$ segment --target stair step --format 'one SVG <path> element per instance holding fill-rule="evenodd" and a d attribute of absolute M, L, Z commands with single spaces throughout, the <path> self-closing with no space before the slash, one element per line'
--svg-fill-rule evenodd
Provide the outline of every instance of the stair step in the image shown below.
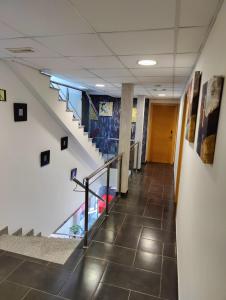
<path fill-rule="evenodd" d="M 15 231 L 12 235 L 15 236 L 22 236 L 22 228 L 19 228 L 19 229 Z"/>
<path fill-rule="evenodd" d="M 25 236 L 34 236 L 34 230 L 33 229 L 29 231 L 28 231 Z"/>
<path fill-rule="evenodd" d="M 56 87 L 52 86 L 50 86 L 51 89 L 59 91 L 60 89 Z"/>
<path fill-rule="evenodd" d="M 4 228 L 0 230 L 0 236 L 6 234 L 7 236 L 8 232 L 8 226 L 4 227 Z"/>
<path fill-rule="evenodd" d="M 37 237 L 42 237 L 42 235 L 40 231 L 36 236 Z"/>

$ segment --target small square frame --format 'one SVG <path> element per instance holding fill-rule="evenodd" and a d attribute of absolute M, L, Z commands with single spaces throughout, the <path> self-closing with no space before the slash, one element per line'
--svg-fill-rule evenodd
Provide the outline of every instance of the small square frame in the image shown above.
<path fill-rule="evenodd" d="M 70 179 L 73 180 L 73 178 L 77 176 L 77 168 L 75 168 L 71 170 L 71 174 Z"/>
<path fill-rule="evenodd" d="M 68 136 L 64 136 L 66 137 L 62 137 L 61 140 L 61 150 L 64 150 L 68 148 Z"/>
<path fill-rule="evenodd" d="M 40 157 L 40 166 L 43 167 L 49 164 L 50 162 L 50 150 L 46 150 L 48 151 L 41 152 Z"/>
<path fill-rule="evenodd" d="M 6 102 L 7 99 L 6 94 L 6 90 L 0 88 L 0 101 L 5 102 Z"/>
<path fill-rule="evenodd" d="M 27 121 L 27 104 L 25 103 L 14 103 L 14 121 L 16 122 L 20 122 Z"/>

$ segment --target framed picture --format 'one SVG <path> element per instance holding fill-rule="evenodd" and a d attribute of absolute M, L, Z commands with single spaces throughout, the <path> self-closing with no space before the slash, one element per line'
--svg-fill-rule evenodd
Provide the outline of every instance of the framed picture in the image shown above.
<path fill-rule="evenodd" d="M 48 151 L 41 152 L 40 157 L 40 163 L 41 167 L 48 165 L 50 162 L 50 150 L 46 150 Z"/>
<path fill-rule="evenodd" d="M 221 101 L 222 96 L 224 81 L 224 77 L 220 76 L 215 76 L 203 85 L 202 93 L 202 97 L 200 111 L 200 116 L 198 136 L 197 145 L 197 152 L 203 162 L 207 164 L 213 164 L 214 158 L 215 148 L 217 133 Z"/>
<path fill-rule="evenodd" d="M 27 104 L 23 103 L 14 103 L 14 121 L 16 122 L 27 121 Z"/>
<path fill-rule="evenodd" d="M 64 150 L 68 148 L 68 137 L 66 136 L 67 137 L 62 137 L 61 140 L 61 150 Z"/>
<path fill-rule="evenodd" d="M 75 179 L 77 175 L 77 168 L 75 168 L 71 170 L 71 176 L 70 177 L 72 181 L 74 177 Z"/>
<path fill-rule="evenodd" d="M 4 101 L 5 103 L 6 99 L 6 90 L 2 89 L 0 89 L 0 101 Z"/>
<path fill-rule="evenodd" d="M 100 102 L 99 105 L 99 116 L 103 116 L 110 117 L 113 115 L 113 102 Z"/>
<path fill-rule="evenodd" d="M 195 137 L 196 125 L 198 108 L 200 91 L 201 77 L 201 72 L 197 71 L 196 71 L 193 79 L 189 86 L 188 91 L 188 113 L 187 117 L 186 134 L 186 138 L 190 143 L 194 143 Z"/>

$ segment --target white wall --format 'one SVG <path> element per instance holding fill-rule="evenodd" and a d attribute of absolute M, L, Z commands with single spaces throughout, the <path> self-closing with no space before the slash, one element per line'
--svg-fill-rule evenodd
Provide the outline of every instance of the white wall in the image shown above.
<path fill-rule="evenodd" d="M 0 228 L 4 226 L 8 225 L 11 232 L 23 226 L 24 231 L 34 228 L 36 232 L 40 231 L 45 235 L 52 233 L 84 200 L 83 194 L 73 192 L 74 184 L 69 180 L 71 168 L 78 167 L 78 178 L 81 179 L 90 173 L 94 168 L 90 159 L 79 143 L 71 136 L 69 136 L 69 149 L 62 151 L 60 149 L 60 141 L 61 137 L 69 135 L 49 113 L 30 91 L 23 84 L 8 66 L 7 64 L 0 60 L 0 88 L 7 89 L 7 102 L 0 102 L 0 212 Z M 13 102 L 23 102 L 28 104 L 28 122 L 14 122 L 13 111 Z M 50 165 L 40 168 L 40 151 L 51 150 Z M 36 74 L 38 82 L 40 76 L 39 72 L 34 71 Z"/>
<path fill-rule="evenodd" d="M 196 140 L 194 145 L 185 142 L 182 164 L 181 181 L 177 214 L 177 234 L 179 285 L 179 300 L 226 300 L 226 81 L 222 101 L 214 163 L 213 165 L 207 165 L 203 164 L 196 152 Z M 208 80 L 214 75 L 226 75 L 226 4 L 225 1 L 195 69 L 202 72 L 202 84 Z M 196 139 L 198 127 L 197 125 L 196 132 Z"/>

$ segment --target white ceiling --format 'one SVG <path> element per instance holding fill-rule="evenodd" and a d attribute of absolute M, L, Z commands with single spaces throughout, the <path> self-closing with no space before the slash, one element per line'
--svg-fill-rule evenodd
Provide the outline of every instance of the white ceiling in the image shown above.
<path fill-rule="evenodd" d="M 179 98 L 191 73 L 209 30 L 210 26 L 223 0 L 37 0 L 8 0 L 0 2 L 0 58 L 15 60 L 39 69 L 45 69 L 51 74 L 59 76 L 93 92 L 119 96 L 122 83 L 130 82 L 135 84 L 135 95 L 142 94 L 157 98 L 159 93 L 165 93 L 166 97 Z M 6 48 L 29 47 L 34 48 L 34 53 L 13 55 Z M 157 65 L 152 67 L 141 67 L 136 63 L 141 59 L 157 59 Z M 98 83 L 106 84 L 103 89 L 98 89 L 94 86 Z"/>

